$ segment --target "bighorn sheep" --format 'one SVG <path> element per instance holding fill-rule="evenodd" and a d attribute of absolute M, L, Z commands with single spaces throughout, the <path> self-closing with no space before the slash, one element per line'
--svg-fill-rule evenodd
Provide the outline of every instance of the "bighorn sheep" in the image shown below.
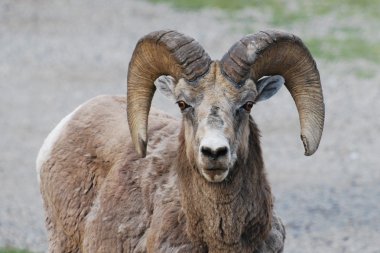
<path fill-rule="evenodd" d="M 246 36 L 232 46 L 220 61 L 212 61 L 208 55 L 194 39 L 174 31 L 157 31 L 144 36 L 137 44 L 129 65 L 128 76 L 127 98 L 112 96 L 102 96 L 90 100 L 64 119 L 46 139 L 37 159 L 37 169 L 40 174 L 40 186 L 46 210 L 50 252 L 245 252 L 282 252 L 285 235 L 285 230 L 280 220 L 273 212 L 272 194 L 265 173 L 259 139 L 259 132 L 249 112 L 254 103 L 271 97 L 284 82 L 294 99 L 300 116 L 301 135 L 306 155 L 311 155 L 318 149 L 324 122 L 324 106 L 319 74 L 315 62 L 307 49 L 298 37 L 282 32 L 268 31 Z M 182 122 L 154 109 L 149 113 L 155 85 L 162 92 L 176 101 L 182 113 Z"/>

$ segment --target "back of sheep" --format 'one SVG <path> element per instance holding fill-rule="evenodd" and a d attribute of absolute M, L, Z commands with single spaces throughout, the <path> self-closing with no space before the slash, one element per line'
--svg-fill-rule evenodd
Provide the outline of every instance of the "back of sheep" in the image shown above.
<path fill-rule="evenodd" d="M 112 168 L 119 167 L 127 159 L 137 159 L 136 155 L 129 155 L 134 153 L 131 143 L 127 124 L 122 123 L 126 122 L 125 107 L 125 98 L 119 97 L 99 96 L 80 106 L 61 121 L 49 135 L 42 146 L 37 159 L 37 169 L 46 215 L 46 223 L 49 234 L 49 252 L 77 252 L 82 241 L 85 222 L 86 217 L 92 207 L 94 199 L 108 173 Z"/>

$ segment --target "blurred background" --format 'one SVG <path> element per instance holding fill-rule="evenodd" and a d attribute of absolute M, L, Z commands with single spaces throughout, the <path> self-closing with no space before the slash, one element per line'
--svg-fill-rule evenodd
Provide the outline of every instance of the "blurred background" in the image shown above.
<path fill-rule="evenodd" d="M 125 94 L 127 66 L 137 40 L 149 32 L 160 29 L 175 29 L 198 40 L 213 59 L 220 59 L 232 44 L 244 35 L 266 29 L 276 29 L 291 32 L 301 37 L 315 58 L 320 71 L 325 98 L 326 112 L 325 130 L 319 150 L 311 157 L 305 157 L 299 135 L 298 115 L 292 99 L 285 88 L 270 100 L 257 105 L 252 113 L 262 132 L 262 143 L 268 175 L 276 198 L 275 208 L 287 227 L 286 253 L 331 252 L 360 252 L 371 253 L 380 252 L 380 35 L 380 0 L 305 0 L 153 0 L 149 1 L 133 0 L 40 0 L 26 1 L 0 0 L 0 231 L 0 252 L 46 252 L 47 242 L 42 205 L 35 169 L 35 159 L 45 137 L 63 117 L 88 99 L 101 94 Z M 157 94 L 153 105 L 178 116 L 177 107 Z"/>

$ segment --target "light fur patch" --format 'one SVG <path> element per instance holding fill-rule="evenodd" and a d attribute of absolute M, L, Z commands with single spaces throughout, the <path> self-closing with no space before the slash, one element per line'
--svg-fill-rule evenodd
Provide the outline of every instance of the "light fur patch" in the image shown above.
<path fill-rule="evenodd" d="M 201 171 L 203 176 L 210 182 L 222 182 L 227 176 L 229 172 L 231 161 L 231 156 L 229 142 L 221 131 L 213 129 L 208 129 L 210 128 L 206 127 L 205 134 L 200 143 L 198 155 L 198 160 L 199 158 L 198 164 L 202 167 L 208 167 L 204 164 L 203 159 L 201 153 L 201 149 L 202 147 L 206 147 L 212 150 L 216 150 L 220 148 L 225 147 L 228 149 L 227 156 L 225 162 L 227 165 L 228 163 L 228 168 L 223 172 L 219 174 L 209 175 L 203 168 Z"/>
<path fill-rule="evenodd" d="M 46 161 L 50 158 L 52 150 L 56 142 L 65 128 L 67 124 L 71 119 L 76 112 L 83 106 L 81 105 L 78 107 L 72 112 L 66 116 L 58 123 L 56 127 L 52 130 L 44 141 L 42 146 L 39 151 L 36 161 L 36 165 L 37 179 L 38 183 L 40 183 L 40 178 L 42 166 Z"/>
<path fill-rule="evenodd" d="M 212 150 L 218 150 L 216 149 L 223 147 L 227 147 L 229 150 L 229 145 L 228 141 L 224 135 L 222 134 L 224 133 L 211 129 L 206 131 L 205 137 L 201 140 L 200 145 L 200 149 L 203 147 L 207 147 L 211 149 Z M 228 157 L 230 160 L 230 155 L 228 152 Z"/>
<path fill-rule="evenodd" d="M 86 224 L 93 222 L 97 217 L 100 209 L 100 199 L 99 194 L 95 199 L 91 207 L 90 211 L 86 217 Z M 119 228 L 120 230 L 120 227 Z"/>

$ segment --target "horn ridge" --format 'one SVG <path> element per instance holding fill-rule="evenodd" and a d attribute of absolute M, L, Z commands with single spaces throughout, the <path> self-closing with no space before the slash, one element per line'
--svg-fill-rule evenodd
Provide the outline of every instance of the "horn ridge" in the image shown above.
<path fill-rule="evenodd" d="M 155 90 L 154 82 L 160 75 L 169 75 L 177 80 L 183 78 L 189 81 L 194 82 L 201 76 L 208 72 L 211 63 L 211 59 L 198 42 L 192 38 L 178 32 L 171 30 L 161 30 L 147 34 L 138 41 L 129 64 L 127 82 L 127 117 L 132 140 L 138 153 L 143 157 L 146 155 L 148 115 Z"/>
<path fill-rule="evenodd" d="M 221 63 L 222 73 L 238 87 L 243 86 L 246 79 L 250 78 L 256 82 L 263 76 L 268 75 L 282 75 L 285 80 L 285 85 L 291 94 L 296 104 L 300 119 L 302 139 L 305 147 L 305 155 L 311 155 L 317 150 L 323 130 L 325 110 L 319 72 L 316 63 L 311 54 L 300 38 L 292 34 L 278 31 L 266 30 L 253 34 L 245 36 L 233 45 L 227 53 L 222 58 Z"/>

